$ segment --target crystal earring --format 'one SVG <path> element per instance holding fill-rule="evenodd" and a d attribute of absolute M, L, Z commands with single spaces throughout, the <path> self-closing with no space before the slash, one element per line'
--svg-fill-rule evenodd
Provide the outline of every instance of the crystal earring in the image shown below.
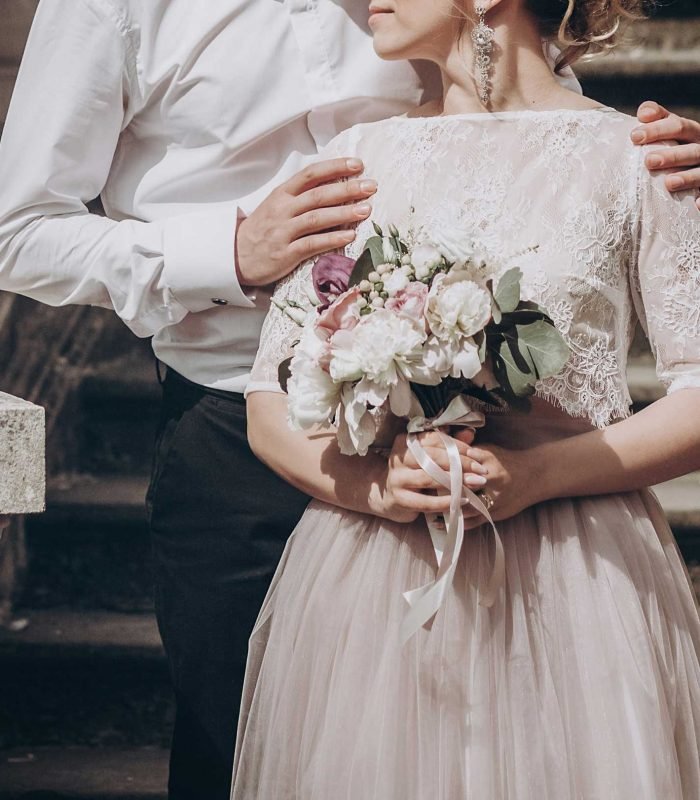
<path fill-rule="evenodd" d="M 475 8 L 478 16 L 478 22 L 472 32 L 472 39 L 474 50 L 475 77 L 480 98 L 484 105 L 489 104 L 491 94 L 490 75 L 492 60 L 492 55 L 495 32 L 486 22 L 486 8 L 480 5 Z"/>

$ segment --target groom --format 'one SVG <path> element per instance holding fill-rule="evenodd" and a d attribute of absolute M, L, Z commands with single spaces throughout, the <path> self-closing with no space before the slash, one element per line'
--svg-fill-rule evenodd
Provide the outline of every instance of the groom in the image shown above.
<path fill-rule="evenodd" d="M 112 308 L 138 336 L 152 336 L 155 355 L 167 365 L 161 420 L 148 503 L 156 570 L 157 614 L 178 701 L 171 762 L 170 797 L 177 800 L 227 799 L 246 641 L 285 542 L 307 500 L 256 461 L 247 445 L 244 391 L 269 296 L 262 288 L 288 273 L 305 258 L 348 242 L 350 224 L 368 215 L 375 185 L 362 177 L 362 165 L 348 158 L 309 167 L 320 148 L 345 127 L 407 111 L 436 92 L 430 75 L 407 63 L 382 63 L 374 54 L 367 26 L 367 3 L 360 0 L 227 0 L 203 3 L 181 0 L 42 0 L 24 57 L 0 150 L 0 288 L 53 304 L 83 303 Z M 697 166 L 700 127 L 649 103 L 640 110 L 640 141 L 678 139 L 683 145 L 663 152 L 656 168 Z M 674 178 L 686 187 L 700 186 L 700 169 L 679 171 Z M 107 218 L 90 215 L 85 203 L 101 194 Z"/>

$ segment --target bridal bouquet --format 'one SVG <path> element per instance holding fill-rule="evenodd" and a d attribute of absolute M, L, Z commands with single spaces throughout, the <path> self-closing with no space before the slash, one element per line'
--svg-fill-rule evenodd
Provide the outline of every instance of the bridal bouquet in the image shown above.
<path fill-rule="evenodd" d="M 397 417 L 438 416 L 456 396 L 472 396 L 490 405 L 524 407 L 538 380 L 558 373 L 569 357 L 568 347 L 543 308 L 521 298 L 521 270 L 516 267 L 503 271 L 473 237 L 441 234 L 437 243 L 429 241 L 411 246 L 392 225 L 386 234 L 378 225 L 357 261 L 333 253 L 320 258 L 314 266 L 310 310 L 297 303 L 276 302 L 280 308 L 300 325 L 301 331 L 292 356 L 280 366 L 280 382 L 289 395 L 289 421 L 295 429 L 307 429 L 318 424 L 335 426 L 342 453 L 366 455 L 377 434 L 375 409 L 388 407 Z"/>
<path fill-rule="evenodd" d="M 454 440 L 442 432 L 456 425 L 478 427 L 484 424 L 484 415 L 466 402 L 470 396 L 495 406 L 526 406 L 538 380 L 557 374 L 569 358 L 569 349 L 544 309 L 520 297 L 522 273 L 516 266 L 505 270 L 470 237 L 445 233 L 413 246 L 392 225 L 386 235 L 377 225 L 357 262 L 342 255 L 327 255 L 319 259 L 312 270 L 311 309 L 294 302 L 277 302 L 278 306 L 302 328 L 291 357 L 280 366 L 279 380 L 287 392 L 291 427 L 304 430 L 318 424 L 335 426 L 342 453 L 365 455 L 377 437 L 377 408 L 407 419 L 407 444 L 419 464 L 451 499 L 444 526 L 432 515 L 425 516 L 439 566 L 435 581 L 403 594 L 409 607 L 399 636 L 406 642 L 439 610 L 454 575 L 465 535 L 462 505 L 467 502 L 480 512 L 494 533 L 493 573 L 481 594 L 481 604 L 491 606 L 503 584 L 505 572 L 504 546 L 483 497 L 464 486 L 461 462 Z M 419 432 L 438 430 L 448 455 L 450 471 L 441 469 L 421 446 Z"/>

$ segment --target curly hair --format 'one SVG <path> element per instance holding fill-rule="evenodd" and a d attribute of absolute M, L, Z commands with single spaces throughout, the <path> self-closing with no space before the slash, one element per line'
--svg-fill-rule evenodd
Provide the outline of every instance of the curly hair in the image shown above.
<path fill-rule="evenodd" d="M 563 50 L 557 64 L 558 71 L 584 57 L 606 52 L 615 47 L 619 39 L 622 25 L 625 21 L 643 19 L 654 0 L 526 0 L 526 6 L 540 23 L 543 37 L 557 42 Z"/>

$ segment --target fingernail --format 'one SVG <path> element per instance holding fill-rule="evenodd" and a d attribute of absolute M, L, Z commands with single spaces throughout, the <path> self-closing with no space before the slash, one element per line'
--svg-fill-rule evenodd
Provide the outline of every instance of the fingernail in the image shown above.
<path fill-rule="evenodd" d="M 351 158 L 346 160 L 346 165 L 349 170 L 354 171 L 358 171 L 362 170 L 363 166 L 363 162 L 359 159 L 355 158 Z"/>
<path fill-rule="evenodd" d="M 488 469 L 480 463 L 473 461 L 471 465 L 471 468 L 473 472 L 483 475 L 488 475 Z"/>
<path fill-rule="evenodd" d="M 355 239 L 356 235 L 355 231 L 351 230 L 349 230 L 342 232 L 341 237 L 343 241 L 351 242 Z"/>
<path fill-rule="evenodd" d="M 465 484 L 469 484 L 481 486 L 485 485 L 487 483 L 487 479 L 480 475 L 470 474 L 472 475 L 465 476 Z"/>
<path fill-rule="evenodd" d="M 368 193 L 375 192 L 377 188 L 377 182 L 373 180 L 363 180 L 360 184 L 360 191 L 364 193 Z"/>
<path fill-rule="evenodd" d="M 641 129 L 636 129 L 632 132 L 631 137 L 632 141 L 636 144 L 640 144 L 644 142 L 646 138 L 645 132 Z"/>
<path fill-rule="evenodd" d="M 663 160 L 661 156 L 656 155 L 652 155 L 647 158 L 647 166 L 652 169 L 657 169 L 663 166 Z"/>
<path fill-rule="evenodd" d="M 360 203 L 355 206 L 355 211 L 357 216 L 363 217 L 368 216 L 371 212 L 371 205 L 367 203 Z"/>
<path fill-rule="evenodd" d="M 667 179 L 667 185 L 670 190 L 673 191 L 683 188 L 684 182 L 682 178 L 676 176 L 672 176 Z"/>

